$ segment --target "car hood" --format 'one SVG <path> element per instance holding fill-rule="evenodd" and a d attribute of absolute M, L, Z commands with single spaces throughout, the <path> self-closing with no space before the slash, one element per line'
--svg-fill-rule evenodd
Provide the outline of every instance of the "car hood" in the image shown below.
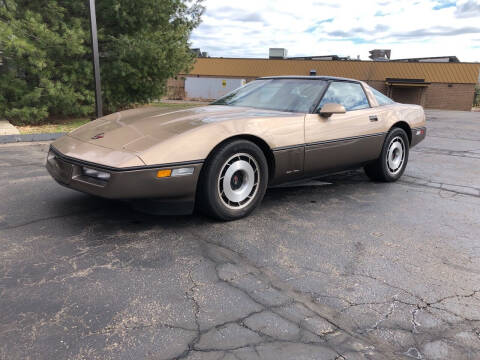
<path fill-rule="evenodd" d="M 198 127 L 211 123 L 238 119 L 242 118 L 282 116 L 283 112 L 228 106 L 209 105 L 190 109 L 167 112 L 158 107 L 147 107 L 118 112 L 93 121 L 69 133 L 70 137 L 99 146 L 115 150 L 126 150 L 136 152 L 141 152 L 158 143 L 169 139 L 177 135 L 191 131 Z"/>

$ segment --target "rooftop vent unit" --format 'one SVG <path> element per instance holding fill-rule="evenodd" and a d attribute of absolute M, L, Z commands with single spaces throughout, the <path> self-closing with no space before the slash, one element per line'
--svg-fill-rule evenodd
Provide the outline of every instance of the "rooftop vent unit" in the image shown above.
<path fill-rule="evenodd" d="M 269 48 L 269 59 L 285 59 L 287 56 L 287 49 L 283 48 Z"/>
<path fill-rule="evenodd" d="M 369 50 L 370 55 L 369 58 L 375 61 L 390 61 L 391 51 L 390 49 L 375 49 L 370 51 Z"/>
<path fill-rule="evenodd" d="M 195 55 L 193 56 L 200 57 L 208 57 L 208 53 L 204 51 L 200 51 L 202 50 L 199 48 L 193 48 L 189 50 Z"/>

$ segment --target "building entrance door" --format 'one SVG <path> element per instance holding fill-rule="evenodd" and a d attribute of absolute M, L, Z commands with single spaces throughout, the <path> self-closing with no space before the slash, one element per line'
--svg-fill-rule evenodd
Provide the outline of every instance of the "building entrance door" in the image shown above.
<path fill-rule="evenodd" d="M 401 103 L 422 105 L 422 97 L 424 88 L 420 87 L 404 87 L 396 86 L 392 87 L 391 96 L 394 101 Z"/>

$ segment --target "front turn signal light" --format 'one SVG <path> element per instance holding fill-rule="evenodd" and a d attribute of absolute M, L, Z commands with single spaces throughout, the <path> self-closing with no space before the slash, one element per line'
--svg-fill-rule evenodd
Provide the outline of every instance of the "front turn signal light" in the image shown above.
<path fill-rule="evenodd" d="M 165 170 L 158 170 L 157 173 L 157 178 L 159 178 L 170 177 L 172 172 L 172 170 L 171 169 L 167 169 Z"/>

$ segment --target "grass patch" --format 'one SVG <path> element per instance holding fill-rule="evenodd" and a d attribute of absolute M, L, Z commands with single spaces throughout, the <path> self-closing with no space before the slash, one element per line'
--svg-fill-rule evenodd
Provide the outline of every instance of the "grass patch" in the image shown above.
<path fill-rule="evenodd" d="M 69 132 L 82 125 L 90 121 L 90 118 L 75 118 L 73 119 L 58 120 L 53 123 L 48 123 L 40 125 L 30 126 L 17 126 L 17 128 L 20 132 L 22 134 L 50 133 Z"/>

